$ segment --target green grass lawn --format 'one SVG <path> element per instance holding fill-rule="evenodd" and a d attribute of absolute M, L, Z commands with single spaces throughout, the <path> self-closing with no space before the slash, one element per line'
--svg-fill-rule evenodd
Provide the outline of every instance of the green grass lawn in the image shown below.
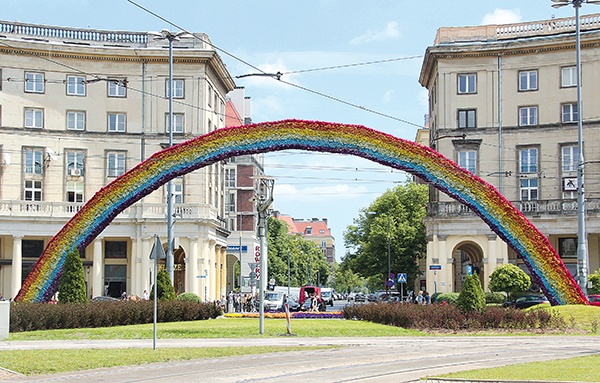
<path fill-rule="evenodd" d="M 149 363 L 165 362 L 241 355 L 296 351 L 300 350 L 304 351 L 331 348 L 335 346 L 299 346 L 295 347 L 281 346 L 259 346 L 255 347 L 227 347 L 205 348 L 161 348 L 154 350 L 149 348 L 143 349 L 132 348 L 122 349 L 81 349 L 73 350 L 69 349 L 63 350 L 34 350 L 0 351 L 0 364 L 3 368 L 26 375 L 52 374 L 108 367 L 137 365 Z"/>
<path fill-rule="evenodd" d="M 479 380 L 483 379 L 492 380 L 544 381 L 561 382 L 598 382 L 600 379 L 600 372 L 597 367 L 600 363 L 600 355 L 588 356 L 542 362 L 525 363 L 489 369 L 474 370 L 443 375 L 440 377 L 467 379 Z"/>
<path fill-rule="evenodd" d="M 264 324 L 264 335 L 259 335 L 259 318 L 220 318 L 208 320 L 188 322 L 157 323 L 157 338 L 162 339 L 185 338 L 234 338 L 275 337 L 286 333 L 286 321 L 282 319 L 265 319 Z M 362 321 L 330 319 L 300 319 L 291 321 L 291 332 L 301 337 L 327 337 L 412 336 L 425 334 L 416 330 L 410 330 Z M 52 330 L 11 333 L 8 340 L 67 340 L 90 339 L 153 339 L 153 324 L 138 325 L 98 328 Z"/>

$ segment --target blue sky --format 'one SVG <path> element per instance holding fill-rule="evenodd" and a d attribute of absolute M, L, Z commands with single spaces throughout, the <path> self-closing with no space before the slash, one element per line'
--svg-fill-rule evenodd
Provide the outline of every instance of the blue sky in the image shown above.
<path fill-rule="evenodd" d="M 422 126 L 427 109 L 427 92 L 417 83 L 423 54 L 432 43 L 439 27 L 534 21 L 557 17 L 573 17 L 574 11 L 571 6 L 553 10 L 551 0 L 471 0 L 449 1 L 445 0 L 411 1 L 385 0 L 368 2 L 352 0 L 281 1 L 253 0 L 207 1 L 189 0 L 135 0 L 137 4 L 190 32 L 205 32 L 219 49 L 232 77 L 257 71 L 241 61 L 270 73 L 283 72 L 283 80 L 330 97 L 325 97 L 268 78 L 250 77 L 236 80 L 236 84 L 246 88 L 246 95 L 252 98 L 252 116 L 255 123 L 291 118 L 360 124 L 413 141 L 418 126 Z M 266 172 L 275 178 L 275 209 L 298 218 L 326 217 L 336 239 L 338 261 L 344 253 L 343 232 L 357 215 L 383 192 L 406 178 L 403 173 L 352 157 L 295 151 L 266 154 Z M 165 28 L 177 31 L 175 27 L 126 0 L 2 0 L 0 19 L 61 26 L 132 31 L 159 31 Z M 600 7 L 584 4 L 581 14 L 600 13 Z M 310 70 L 331 67 L 335 69 Z"/>

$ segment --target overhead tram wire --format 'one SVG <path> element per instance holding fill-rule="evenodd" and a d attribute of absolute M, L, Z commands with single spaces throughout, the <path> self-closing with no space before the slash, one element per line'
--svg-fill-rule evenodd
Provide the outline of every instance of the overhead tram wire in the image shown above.
<path fill-rule="evenodd" d="M 310 93 L 326 98 L 339 103 L 390 119 L 415 127 L 422 128 L 423 125 L 415 123 L 390 115 L 347 101 L 341 99 L 337 97 L 333 96 L 295 84 L 282 80 L 278 74 L 270 74 L 256 66 L 229 52 L 195 35 L 186 29 L 175 23 L 146 8 L 132 0 L 126 0 L 126 1 L 148 13 L 171 26 L 176 28 L 183 32 L 187 33 L 202 42 L 210 46 L 214 49 L 246 65 L 260 73 L 260 75 L 267 77 L 271 77 L 285 84 Z"/>

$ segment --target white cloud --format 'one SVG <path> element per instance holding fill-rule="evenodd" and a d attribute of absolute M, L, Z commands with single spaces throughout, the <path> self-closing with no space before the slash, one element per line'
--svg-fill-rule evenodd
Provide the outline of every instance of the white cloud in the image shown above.
<path fill-rule="evenodd" d="M 366 43 L 397 39 L 402 35 L 400 31 L 397 23 L 393 21 L 388 22 L 383 30 L 369 30 L 364 34 L 355 38 L 350 41 L 350 44 L 354 45 Z"/>
<path fill-rule="evenodd" d="M 385 92 L 382 98 L 382 102 L 387 103 L 391 102 L 393 99 L 396 92 L 396 91 L 392 89 Z"/>
<path fill-rule="evenodd" d="M 296 186 L 288 184 L 277 184 L 276 181 L 274 189 L 274 196 L 275 200 L 282 201 L 309 202 L 314 203 L 316 199 L 321 202 L 328 200 L 338 201 L 341 199 L 356 199 L 369 192 L 368 188 L 364 186 L 352 186 L 345 184 L 326 185 L 320 186 L 297 188 Z"/>
<path fill-rule="evenodd" d="M 519 9 L 512 9 L 514 10 L 496 8 L 493 13 L 489 13 L 484 15 L 481 23 L 482 25 L 497 24 L 505 24 L 518 23 L 522 21 L 521 13 Z"/>

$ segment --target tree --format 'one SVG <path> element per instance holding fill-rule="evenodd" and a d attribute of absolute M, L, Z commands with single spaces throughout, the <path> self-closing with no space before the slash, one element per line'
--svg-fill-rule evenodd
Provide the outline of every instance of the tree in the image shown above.
<path fill-rule="evenodd" d="M 485 295 L 481 286 L 481 284 L 478 275 L 470 275 L 465 278 L 464 286 L 457 300 L 456 305 L 463 311 L 481 311 L 485 306 Z"/>
<path fill-rule="evenodd" d="M 85 279 L 83 267 L 81 259 L 78 250 L 74 250 L 67 253 L 63 269 L 58 288 L 58 297 L 60 303 L 79 303 L 87 301 Z"/>
<path fill-rule="evenodd" d="M 309 280 L 315 285 L 325 285 L 329 278 L 330 270 L 324 254 L 318 246 L 313 242 L 304 238 L 298 234 L 289 234 L 287 224 L 282 220 L 270 216 L 268 223 L 268 277 L 275 279 L 276 285 L 283 286 L 287 286 L 288 282 L 288 255 L 290 259 L 290 280 L 292 286 L 301 286 L 309 284 Z"/>
<path fill-rule="evenodd" d="M 592 283 L 592 285 L 588 290 L 588 294 L 600 294 L 600 269 L 593 273 L 588 276 L 588 281 Z"/>
<path fill-rule="evenodd" d="M 168 300 L 172 300 L 176 298 L 176 294 L 168 273 L 165 269 L 160 269 L 157 274 L 157 295 L 158 299 Z M 154 285 L 151 289 L 150 300 L 154 299 Z"/>
<path fill-rule="evenodd" d="M 509 299 L 512 299 L 512 295 L 516 293 L 521 293 L 525 291 L 530 287 L 531 283 L 530 277 L 522 270 L 517 266 L 513 264 L 507 264 L 496 267 L 490 276 L 490 280 L 489 287 L 492 292 L 506 292 Z"/>
<path fill-rule="evenodd" d="M 426 254 L 426 247 L 427 243 L 423 221 L 426 213 L 426 206 L 428 199 L 428 189 L 426 185 L 418 184 L 411 181 L 387 191 L 361 212 L 358 218 L 354 219 L 354 223 L 347 228 L 344 234 L 344 240 L 348 251 L 343 258 L 343 265 L 359 275 L 372 281 L 379 281 L 374 284 L 382 288 L 387 277 L 388 269 L 388 235 L 390 242 L 390 267 L 392 273 L 406 273 L 409 287 L 419 275 L 418 260 Z"/>

